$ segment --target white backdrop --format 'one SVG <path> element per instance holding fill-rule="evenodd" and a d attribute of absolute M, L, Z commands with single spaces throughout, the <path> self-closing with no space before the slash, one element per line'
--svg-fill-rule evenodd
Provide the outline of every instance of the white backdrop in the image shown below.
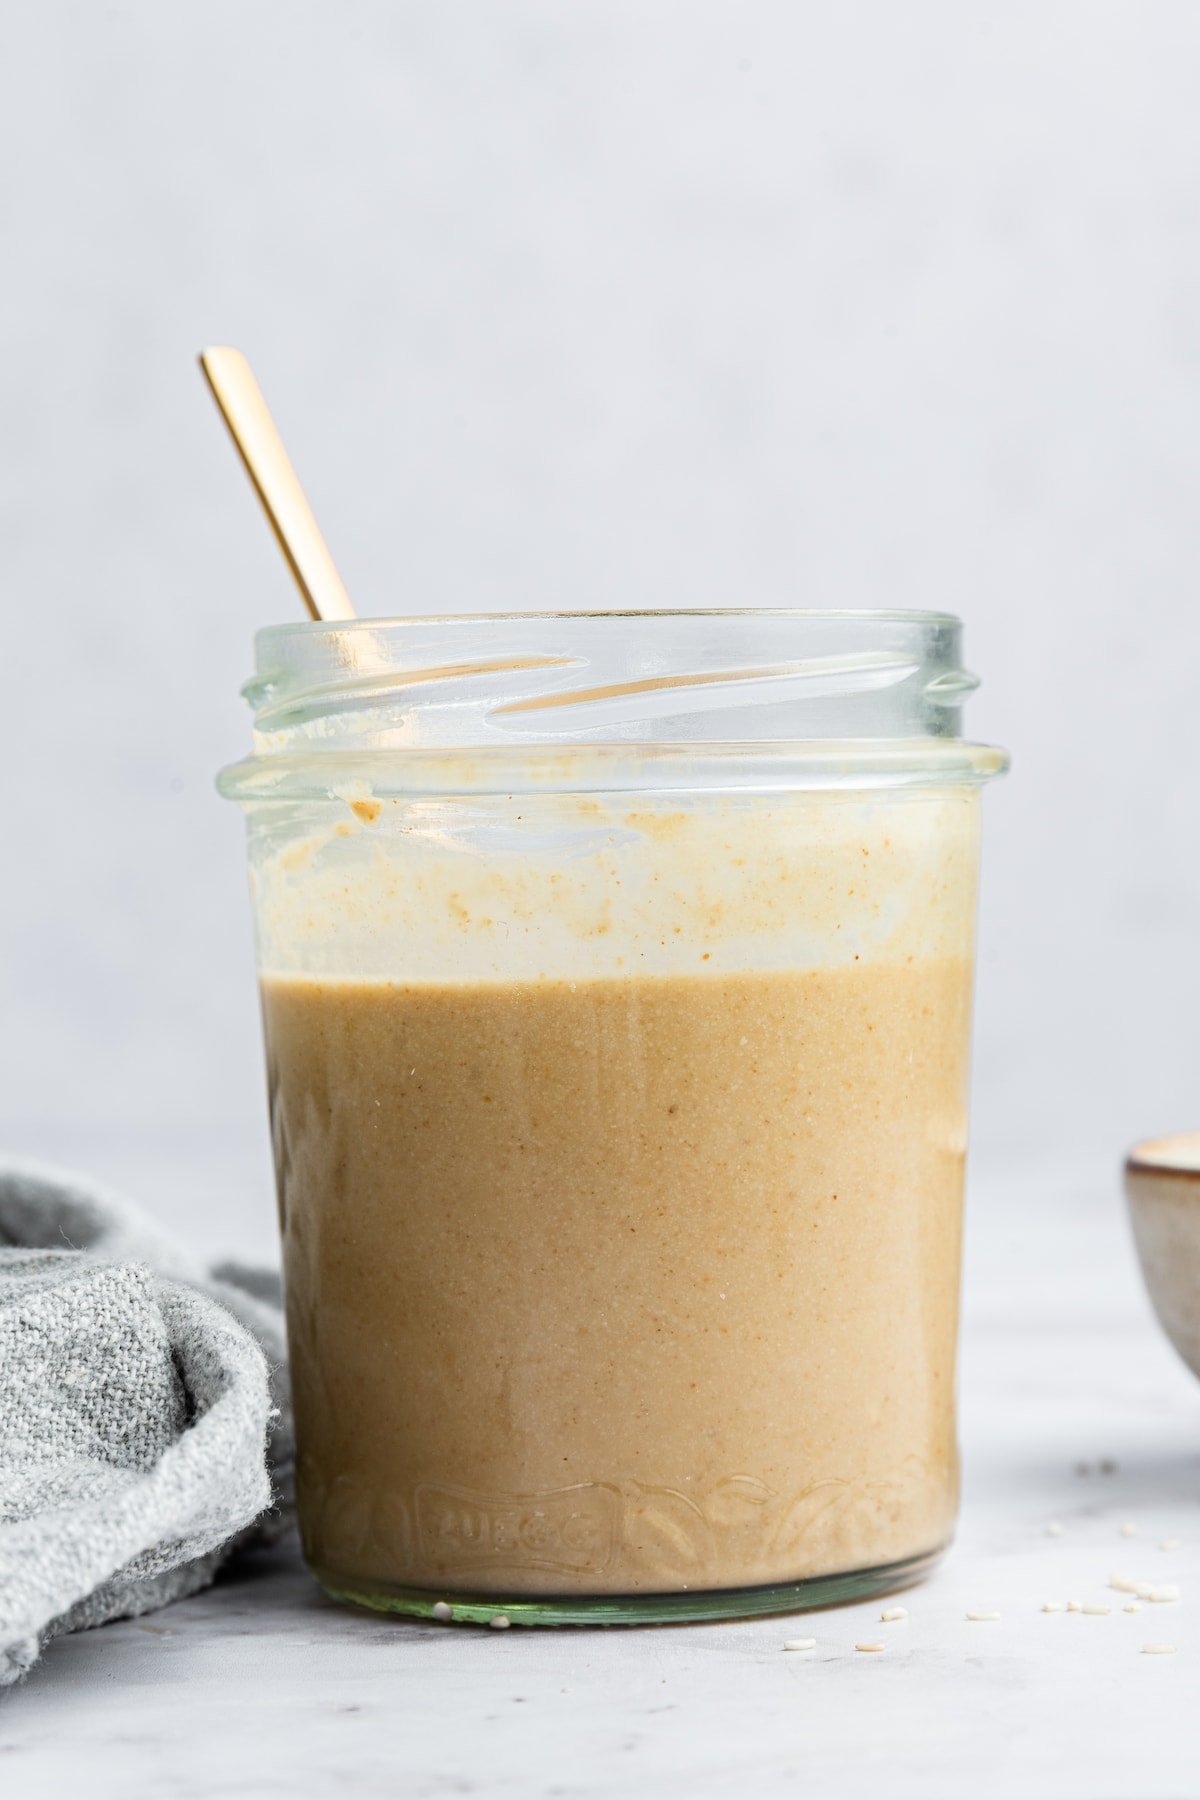
<path fill-rule="evenodd" d="M 362 612 L 664 604 L 926 605 L 960 611 L 984 689 L 970 711 L 972 734 L 1010 745 L 1016 771 L 990 798 L 976 1066 L 976 1157 L 987 1166 L 1066 1158 L 1102 1187 L 1130 1137 L 1200 1122 L 1200 106 L 1200 9 L 1184 0 L 796 4 L 796 0 L 125 0 L 9 0 L 0 78 L 5 261 L 0 289 L 0 559 L 7 623 L 3 717 L 3 1132 L 12 1148 L 80 1159 L 135 1185 L 142 1155 L 171 1150 L 180 1183 L 160 1204 L 268 1244 L 266 1131 L 239 820 L 212 793 L 214 769 L 244 750 L 251 631 L 298 605 L 192 362 L 203 342 L 236 342 L 252 356 Z"/>

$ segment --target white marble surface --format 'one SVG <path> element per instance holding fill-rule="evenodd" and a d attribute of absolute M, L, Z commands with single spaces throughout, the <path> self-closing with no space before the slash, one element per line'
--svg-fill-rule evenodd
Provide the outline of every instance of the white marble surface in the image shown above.
<path fill-rule="evenodd" d="M 27 1685 L 0 1702 L 0 1794 L 21 1800 L 228 1796 L 521 1796 L 521 1800 L 792 1795 L 970 1800 L 1178 1800 L 1200 1793 L 1200 1626 L 1200 1390 L 1166 1348 L 1143 1301 L 1116 1192 L 1077 1192 L 1070 1179 L 991 1179 L 974 1183 L 965 1326 L 963 1400 L 966 1491 L 960 1540 L 935 1578 L 906 1595 L 907 1623 L 880 1625 L 878 1603 L 785 1620 L 637 1631 L 496 1632 L 411 1625 L 345 1612 L 320 1597 L 291 1552 L 260 1560 L 208 1594 L 146 1619 L 57 1642 Z M 1182 1585 L 1183 1601 L 1130 1614 L 1105 1584 L 1112 1571 Z M 1112 1603 L 1110 1616 L 1042 1614 L 1044 1599 Z M 801 1632 L 819 1639 L 813 1654 L 784 1654 L 783 1640 Z M 1150 1640 L 1177 1644 L 1170 1658 L 1141 1654 Z M 861 1639 L 885 1639 L 882 1656 L 854 1652 Z M 999 1610 L 998 1622 L 968 1623 L 972 1608 Z"/>

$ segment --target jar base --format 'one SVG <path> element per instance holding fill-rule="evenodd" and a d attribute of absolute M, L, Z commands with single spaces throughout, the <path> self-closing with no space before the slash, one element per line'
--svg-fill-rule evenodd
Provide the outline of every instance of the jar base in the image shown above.
<path fill-rule="evenodd" d="M 331 1599 L 373 1611 L 446 1622 L 487 1625 L 502 1616 L 512 1627 L 643 1625 L 714 1621 L 821 1609 L 882 1595 L 922 1580 L 942 1558 L 944 1546 L 914 1557 L 868 1569 L 753 1587 L 625 1595 L 572 1595 L 524 1597 L 485 1596 L 416 1588 L 344 1576 L 310 1563 L 310 1571 Z"/>

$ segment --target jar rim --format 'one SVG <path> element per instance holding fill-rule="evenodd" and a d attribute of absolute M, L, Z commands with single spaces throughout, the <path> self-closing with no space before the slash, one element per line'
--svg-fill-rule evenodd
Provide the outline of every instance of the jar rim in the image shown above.
<path fill-rule="evenodd" d="M 264 628 L 256 636 L 256 673 L 242 691 L 254 710 L 255 759 L 282 773 L 284 761 L 320 759 L 329 772 L 346 755 L 415 770 L 422 753 L 489 754 L 497 770 L 531 759 L 553 764 L 558 752 L 620 751 L 617 762 L 651 753 L 716 755 L 745 772 L 749 745 L 805 764 L 842 761 L 829 748 L 841 744 L 861 778 L 863 759 L 853 744 L 961 743 L 960 709 L 979 682 L 962 661 L 961 623 L 953 614 L 905 609 L 669 608 L 635 610 L 488 613 L 298 622 Z"/>
<path fill-rule="evenodd" d="M 283 638 L 314 636 L 326 631 L 345 633 L 404 625 L 421 626 L 476 623 L 482 626 L 517 622 L 616 619 L 710 619 L 714 618 L 851 620 L 955 626 L 962 624 L 960 616 L 944 610 L 901 608 L 810 608 L 783 606 L 730 607 L 680 607 L 512 609 L 440 613 L 410 613 L 355 617 L 341 620 L 313 619 L 288 620 L 260 628 L 255 634 L 255 643 Z"/>

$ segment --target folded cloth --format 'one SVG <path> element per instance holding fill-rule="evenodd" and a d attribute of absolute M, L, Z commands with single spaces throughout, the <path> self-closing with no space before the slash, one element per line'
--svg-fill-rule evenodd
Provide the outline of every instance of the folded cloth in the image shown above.
<path fill-rule="evenodd" d="M 33 1166 L 0 1164 L 0 1686 L 19 1680 L 51 1636 L 148 1611 L 206 1586 L 232 1551 L 249 1541 L 277 1537 L 291 1520 L 293 1446 L 278 1276 L 229 1264 L 204 1272 L 129 1203 L 81 1179 Z"/>

